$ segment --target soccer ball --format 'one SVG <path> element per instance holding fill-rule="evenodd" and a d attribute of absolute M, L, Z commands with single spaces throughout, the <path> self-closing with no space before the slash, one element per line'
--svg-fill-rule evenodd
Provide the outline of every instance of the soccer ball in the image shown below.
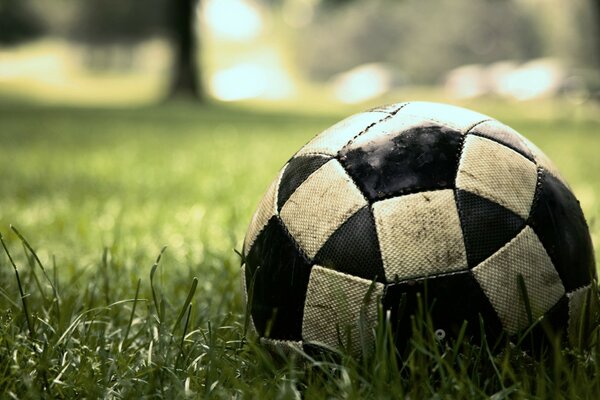
<path fill-rule="evenodd" d="M 411 318 L 420 302 L 426 302 L 437 337 L 455 338 L 466 320 L 467 338 L 478 338 L 482 328 L 487 339 L 502 337 L 515 338 L 536 323 L 551 327 L 573 343 L 579 335 L 579 317 L 596 276 L 591 238 L 578 202 L 552 163 L 538 148 L 514 130 L 485 115 L 449 105 L 413 101 L 378 108 L 349 117 L 316 136 L 288 161 L 266 192 L 250 224 L 244 241 L 242 271 L 244 291 L 252 325 L 263 343 L 283 347 L 319 346 L 325 348 L 347 348 L 359 355 L 373 339 L 378 315 L 387 314 L 398 345 L 405 346 L 411 335 Z M 533 335 L 543 335 L 541 330 L 532 329 Z"/>

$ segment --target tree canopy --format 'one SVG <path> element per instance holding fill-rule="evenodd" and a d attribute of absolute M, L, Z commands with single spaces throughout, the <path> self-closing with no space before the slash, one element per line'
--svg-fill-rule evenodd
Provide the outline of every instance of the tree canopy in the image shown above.
<path fill-rule="evenodd" d="M 74 20 L 70 32 L 73 39 L 92 44 L 104 44 L 128 42 L 133 43 L 140 42 L 152 36 L 165 35 L 167 28 L 167 22 L 166 14 L 168 10 L 168 0 L 86 0 L 78 5 L 77 16 Z"/>
<path fill-rule="evenodd" d="M 26 0 L 0 0 L 0 44 L 7 45 L 14 45 L 39 36 L 45 32 L 45 26 L 43 20 L 32 10 L 29 4 Z"/>

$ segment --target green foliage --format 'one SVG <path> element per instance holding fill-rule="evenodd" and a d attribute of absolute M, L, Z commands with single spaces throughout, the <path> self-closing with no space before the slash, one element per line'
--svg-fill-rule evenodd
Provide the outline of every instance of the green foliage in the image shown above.
<path fill-rule="evenodd" d="M 191 397 L 292 398 L 448 398 L 596 398 L 600 392 L 600 347 L 594 344 L 590 352 L 561 351 L 540 360 L 532 359 L 511 347 L 501 354 L 492 354 L 485 345 L 460 342 L 447 346 L 437 342 L 425 319 L 415 319 L 417 333 L 410 353 L 399 361 L 393 354 L 393 342 L 384 323 L 378 328 L 375 353 L 361 361 L 344 354 L 317 357 L 299 352 L 280 356 L 269 354 L 245 336 L 239 277 L 239 251 L 245 230 L 258 199 L 285 160 L 312 136 L 331 124 L 341 116 L 252 112 L 241 109 L 180 103 L 138 110 L 101 110 L 0 107 L 0 183 L 0 229 L 6 249 L 0 256 L 0 397 L 38 398 L 42 397 L 175 398 Z M 598 120 L 587 114 L 577 118 L 535 118 L 539 109 L 496 108 L 496 116 L 528 135 L 554 158 L 581 199 L 596 240 L 600 232 L 597 204 L 600 188 L 595 171 L 600 170 Z"/>
<path fill-rule="evenodd" d="M 0 0 L 0 44 L 11 45 L 17 44 L 24 41 L 33 39 L 44 33 L 45 27 L 44 23 L 38 14 L 32 10 L 27 0 Z"/>
<path fill-rule="evenodd" d="M 314 78 L 325 79 L 363 63 L 382 62 L 395 66 L 413 83 L 437 83 L 449 69 L 472 63 L 482 64 L 506 60 L 524 60 L 541 56 L 544 34 L 538 31 L 535 17 L 513 1 L 460 0 L 442 1 L 401 1 L 378 0 L 365 2 L 353 2 L 347 7 L 332 7 L 317 14 L 315 20 L 298 35 L 298 63 L 306 68 Z"/>
<path fill-rule="evenodd" d="M 76 40 L 94 44 L 110 44 L 126 42 L 133 43 L 141 42 L 150 38 L 165 34 L 168 14 L 171 11 L 167 2 L 163 0 L 87 0 L 79 4 L 77 16 L 74 20 L 71 30 L 72 37 Z"/>

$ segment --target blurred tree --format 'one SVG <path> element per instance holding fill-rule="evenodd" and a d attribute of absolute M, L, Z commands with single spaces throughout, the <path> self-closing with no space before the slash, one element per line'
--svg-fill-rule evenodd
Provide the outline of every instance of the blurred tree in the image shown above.
<path fill-rule="evenodd" d="M 137 43 L 153 35 L 161 35 L 164 24 L 163 20 L 165 0 L 87 0 L 79 4 L 79 11 L 71 30 L 73 37 L 77 40 L 92 44 L 99 45 L 118 43 Z"/>
<path fill-rule="evenodd" d="M 522 11 L 516 2 L 484 0 L 404 1 L 400 3 L 388 0 L 374 0 L 367 2 L 356 2 L 350 7 L 332 7 L 343 0 L 324 0 L 323 8 L 316 12 L 313 21 L 298 33 L 298 63 L 304 66 L 314 78 L 323 80 L 363 63 L 382 62 L 397 66 L 407 75 L 412 83 L 429 84 L 437 82 L 447 70 L 463 65 L 475 63 L 490 63 L 503 60 L 522 60 L 542 56 L 541 39 L 532 21 L 533 16 Z"/>
<path fill-rule="evenodd" d="M 27 0 L 0 0 L 0 45 L 14 45 L 40 36 L 44 31 L 45 26 L 42 20 L 31 8 Z"/>
<path fill-rule="evenodd" d="M 116 44 L 134 45 L 154 37 L 168 37 L 174 49 L 174 56 L 171 81 L 167 98 L 181 97 L 183 96 L 202 100 L 204 96 L 197 59 L 198 51 L 196 33 L 198 0 L 87 0 L 79 4 L 79 13 L 70 33 L 74 39 L 98 47 L 106 47 Z"/>
<path fill-rule="evenodd" d="M 592 25 L 594 29 L 592 33 L 592 37 L 595 42 L 594 50 L 595 52 L 596 66 L 600 72 L 600 0 L 591 0 L 592 16 L 594 21 Z"/>
<path fill-rule="evenodd" d="M 176 47 L 176 57 L 173 74 L 170 87 L 169 97 L 181 97 L 179 96 L 192 97 L 202 101 L 204 95 L 204 91 L 201 84 L 200 69 L 197 61 L 198 47 L 198 43 L 196 35 L 196 28 L 198 21 L 196 11 L 199 0 L 176 0 L 171 6 L 171 11 L 169 21 L 169 28 Z"/>
<path fill-rule="evenodd" d="M 600 0 L 571 0 L 567 2 L 562 0 L 519 0 L 518 3 L 527 9 L 535 17 L 533 22 L 540 33 L 542 39 L 541 44 L 545 56 L 558 57 L 571 66 L 587 68 L 600 68 Z"/>

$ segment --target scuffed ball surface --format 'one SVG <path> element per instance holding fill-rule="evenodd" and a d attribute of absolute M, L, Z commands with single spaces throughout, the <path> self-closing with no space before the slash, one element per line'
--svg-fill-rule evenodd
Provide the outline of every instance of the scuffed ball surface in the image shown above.
<path fill-rule="evenodd" d="M 492 118 L 462 108 L 432 103 L 417 102 L 396 104 L 353 115 L 321 133 L 296 153 L 279 173 L 262 200 L 252 220 L 245 239 L 243 273 L 252 324 L 263 341 L 286 346 L 323 345 L 339 349 L 342 335 L 350 333 L 352 351 L 360 353 L 359 343 L 370 343 L 379 305 L 391 314 L 396 341 L 403 344 L 410 336 L 410 314 L 416 310 L 418 293 L 430 304 L 434 330 L 454 338 L 466 320 L 469 336 L 478 338 L 482 317 L 487 337 L 494 339 L 502 332 L 512 337 L 527 329 L 533 321 L 543 318 L 570 340 L 575 341 L 581 305 L 596 275 L 591 239 L 578 201 L 546 156 L 519 133 Z M 519 282 L 524 282 L 529 312 Z"/>

